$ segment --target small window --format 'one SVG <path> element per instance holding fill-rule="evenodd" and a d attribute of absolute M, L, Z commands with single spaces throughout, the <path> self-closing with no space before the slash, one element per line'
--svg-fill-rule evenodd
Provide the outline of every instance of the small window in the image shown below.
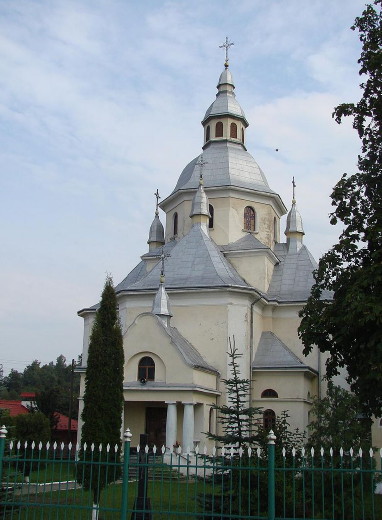
<path fill-rule="evenodd" d="M 206 142 L 210 140 L 210 127 L 209 124 L 206 128 Z"/>
<path fill-rule="evenodd" d="M 273 230 L 274 232 L 274 242 L 277 242 L 277 220 L 275 216 L 274 218 L 274 226 L 273 224 L 274 230 Z"/>
<path fill-rule="evenodd" d="M 244 128 L 241 129 L 241 134 L 242 138 L 241 139 L 243 144 L 244 142 Z"/>
<path fill-rule="evenodd" d="M 233 138 L 237 138 L 237 125 L 235 123 L 231 123 L 230 126 L 230 137 Z"/>
<path fill-rule="evenodd" d="M 218 122 L 216 123 L 215 132 L 215 137 L 223 137 L 223 124 L 222 122 Z"/>
<path fill-rule="evenodd" d="M 278 398 L 278 394 L 275 390 L 271 389 L 267 389 L 263 391 L 261 395 L 261 398 Z"/>
<path fill-rule="evenodd" d="M 263 414 L 263 425 L 266 430 L 274 429 L 276 424 L 276 415 L 274 411 L 270 409 L 266 409 Z"/>
<path fill-rule="evenodd" d="M 255 231 L 255 223 L 256 225 L 255 218 L 255 212 L 253 208 L 248 206 L 244 208 L 244 229 L 248 231 Z"/>
<path fill-rule="evenodd" d="M 150 357 L 146 356 L 140 359 L 138 366 L 138 380 L 144 379 L 148 381 L 154 381 L 155 379 L 155 363 L 153 359 Z"/>
<path fill-rule="evenodd" d="M 209 215 L 210 213 L 209 222 L 209 227 L 211 230 L 214 226 L 214 209 L 212 205 L 210 203 L 209 205 Z"/>
<path fill-rule="evenodd" d="M 175 237 L 178 233 L 178 214 L 176 213 L 174 213 L 173 218 L 173 234 Z"/>

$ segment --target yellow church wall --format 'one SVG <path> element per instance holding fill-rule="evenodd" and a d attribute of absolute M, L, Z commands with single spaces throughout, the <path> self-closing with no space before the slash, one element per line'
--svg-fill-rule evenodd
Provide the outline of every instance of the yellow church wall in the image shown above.
<path fill-rule="evenodd" d="M 193 370 L 193 383 L 202 387 L 208 387 L 206 388 L 216 389 L 216 376 L 217 375 L 206 372 L 199 370 Z"/>
<path fill-rule="evenodd" d="M 173 306 L 174 310 L 174 317 L 171 322 L 192 345 L 194 345 L 207 362 L 213 365 L 219 372 L 224 373 L 225 364 L 222 363 L 221 354 L 226 352 L 227 348 L 227 335 L 228 331 L 227 324 L 227 311 L 225 306 L 221 305 L 205 305 L 201 304 L 190 306 Z"/>
<path fill-rule="evenodd" d="M 185 383 L 192 383 L 192 369 L 186 365 L 179 352 L 168 335 L 158 323 L 158 319 L 154 316 L 149 314 L 139 316 L 136 320 L 129 328 L 124 338 L 125 362 L 125 373 L 126 381 L 137 381 L 138 360 L 145 355 L 153 355 L 158 363 L 158 378 L 169 383 L 181 381 Z M 161 360 L 165 358 L 165 363 Z"/>
<path fill-rule="evenodd" d="M 303 345 L 298 336 L 297 330 L 300 324 L 301 320 L 298 315 L 299 310 L 303 307 L 300 305 L 288 305 L 284 306 L 274 307 L 272 320 L 273 330 L 274 334 L 279 337 L 282 342 L 304 363 L 310 366 L 315 370 L 319 370 L 319 362 L 317 349 L 314 349 L 308 356 L 304 356 L 303 351 Z"/>
<path fill-rule="evenodd" d="M 252 252 L 241 252 L 243 253 L 228 254 L 226 257 L 237 271 L 244 279 L 247 283 L 263 292 L 268 290 L 275 264 L 270 261 L 269 257 L 265 254 L 260 254 Z"/>
<path fill-rule="evenodd" d="M 133 402 L 130 401 L 126 402 L 125 400 L 124 407 L 124 430 L 129 428 L 132 434 L 132 446 L 137 446 L 139 442 L 139 435 L 145 432 L 145 403 Z"/>
<path fill-rule="evenodd" d="M 253 385 L 252 402 L 253 406 L 263 407 L 263 411 L 266 409 L 272 409 L 278 415 L 287 410 L 290 416 L 289 421 L 292 429 L 298 428 L 304 431 L 309 421 L 309 416 L 315 385 L 314 378 L 304 372 L 296 371 L 265 371 L 261 372 L 257 370 L 253 372 Z M 278 394 L 278 398 L 261 398 L 261 393 L 267 389 L 274 389 Z"/>

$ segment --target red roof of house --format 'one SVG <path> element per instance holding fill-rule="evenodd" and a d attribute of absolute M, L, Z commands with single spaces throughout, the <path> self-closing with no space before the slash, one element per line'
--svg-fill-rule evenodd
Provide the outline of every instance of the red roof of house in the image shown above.
<path fill-rule="evenodd" d="M 10 416 L 13 417 L 21 414 L 25 414 L 29 413 L 29 410 L 25 406 L 21 404 L 21 401 L 4 400 L 0 400 L 0 409 L 4 409 L 9 410 Z"/>
<path fill-rule="evenodd" d="M 22 392 L 20 395 L 20 397 L 24 399 L 27 398 L 33 398 L 33 400 L 36 396 L 35 392 Z"/>
<path fill-rule="evenodd" d="M 56 411 L 55 416 L 58 417 L 58 422 L 55 429 L 58 430 L 68 430 L 68 426 L 69 418 L 66 416 Z M 77 420 L 72 418 L 71 421 L 71 431 L 77 431 L 78 429 L 78 422 Z"/>

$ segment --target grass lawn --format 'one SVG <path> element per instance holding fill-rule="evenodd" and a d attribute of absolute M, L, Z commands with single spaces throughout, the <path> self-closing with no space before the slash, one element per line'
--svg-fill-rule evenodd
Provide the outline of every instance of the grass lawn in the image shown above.
<path fill-rule="evenodd" d="M 64 482 L 59 489 L 40 488 L 40 492 L 30 491 L 29 495 L 19 495 L 14 497 L 15 507 L 7 506 L 7 515 L 0 510 L 0 519 L 19 520 L 54 520 L 91 519 L 92 498 L 90 493 L 80 488 L 70 489 Z M 148 483 L 148 494 L 151 504 L 152 516 L 154 520 L 183 520 L 203 517 L 202 506 L 196 498 L 212 492 L 211 485 L 207 485 L 201 480 L 190 481 L 180 480 L 164 482 L 159 479 Z M 103 490 L 101 497 L 99 520 L 116 520 L 120 518 L 120 508 L 122 493 L 122 484 L 111 484 Z M 374 495 L 374 517 L 370 503 L 364 514 L 359 517 L 368 520 L 382 518 L 382 495 Z M 130 520 L 137 494 L 137 482 L 130 482 L 128 497 L 128 513 L 127 518 Z M 254 516 L 250 518 L 266 518 L 265 512 L 261 517 Z M 242 514 L 239 518 L 247 518 Z M 330 518 L 326 514 L 324 518 Z"/>

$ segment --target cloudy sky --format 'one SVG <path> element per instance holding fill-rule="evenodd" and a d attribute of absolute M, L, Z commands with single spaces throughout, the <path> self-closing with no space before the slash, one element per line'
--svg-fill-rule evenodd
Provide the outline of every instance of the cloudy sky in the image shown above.
<path fill-rule="evenodd" d="M 334 105 L 360 99 L 358 65 L 360 46 L 357 34 L 349 29 L 366 2 L 359 0 L 192 0 L 165 1 L 157 0 L 0 0 L 0 56 L 1 186 L 0 193 L 1 237 L 0 360 L 6 373 L 12 368 L 21 370 L 35 358 L 46 364 L 62 353 L 70 360 L 82 351 L 82 321 L 76 314 L 77 310 L 97 302 L 108 272 L 117 284 L 139 261 L 139 256 L 147 251 L 147 235 L 155 210 L 154 192 L 158 188 L 163 198 L 171 192 L 184 166 L 201 152 L 203 134 L 200 122 L 209 104 L 215 99 L 217 80 L 223 68 L 224 54 L 219 47 L 227 35 L 235 43 L 230 52 L 230 67 L 236 83 L 236 95 L 250 123 L 247 133 L 247 148 L 264 170 L 271 188 L 280 194 L 288 208 L 291 201 L 291 178 L 295 176 L 297 201 L 306 232 L 305 242 L 317 260 L 335 240 L 339 230 L 329 226 L 330 191 L 343 172 L 354 173 L 360 144 L 350 122 L 338 126 L 331 117 Z"/>

